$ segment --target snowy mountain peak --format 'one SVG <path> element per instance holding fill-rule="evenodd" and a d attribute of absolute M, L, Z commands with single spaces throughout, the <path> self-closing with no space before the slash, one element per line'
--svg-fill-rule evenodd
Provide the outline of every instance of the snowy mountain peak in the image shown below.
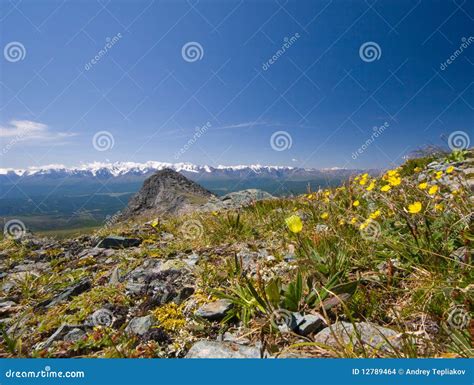
<path fill-rule="evenodd" d="M 130 162 L 99 162 L 85 163 L 75 167 L 67 167 L 61 164 L 54 164 L 37 167 L 37 166 L 24 169 L 16 169 L 8 168 L 0 169 L 0 175 L 13 175 L 22 176 L 45 175 L 56 173 L 59 174 L 77 174 L 86 173 L 95 176 L 106 173 L 116 177 L 131 174 L 145 174 L 166 168 L 170 168 L 178 172 L 199 173 L 211 173 L 216 170 L 223 171 L 243 171 L 248 170 L 257 172 L 264 171 L 275 171 L 294 170 L 296 167 L 284 166 L 265 166 L 257 164 L 255 165 L 242 165 L 228 166 L 220 165 L 216 167 L 205 165 L 201 166 L 190 163 L 172 163 L 153 161 L 148 161 L 144 163 Z"/>

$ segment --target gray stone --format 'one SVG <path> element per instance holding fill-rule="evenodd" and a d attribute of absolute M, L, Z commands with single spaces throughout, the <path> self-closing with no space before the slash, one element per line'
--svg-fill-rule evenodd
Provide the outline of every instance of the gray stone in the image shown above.
<path fill-rule="evenodd" d="M 0 309 L 9 308 L 17 305 L 16 303 L 12 301 L 7 300 L 5 301 L 0 301 Z"/>
<path fill-rule="evenodd" d="M 141 243 L 141 239 L 132 238 L 128 238 L 117 236 L 108 236 L 102 240 L 98 243 L 97 248 L 103 248 L 107 249 L 111 248 L 115 249 L 135 247 L 139 246 Z"/>
<path fill-rule="evenodd" d="M 126 328 L 125 331 L 130 334 L 142 336 L 151 328 L 154 322 L 154 319 L 152 315 L 147 315 L 149 316 L 139 317 L 133 318 L 129 323 Z"/>
<path fill-rule="evenodd" d="M 25 263 L 17 265 L 12 269 L 15 272 L 29 272 L 33 271 L 36 272 L 40 272 L 45 270 L 49 268 L 49 266 L 50 266 L 48 262 L 38 262 L 34 263 L 31 261 L 25 261 Z"/>
<path fill-rule="evenodd" d="M 398 337 L 399 333 L 391 329 L 383 327 L 367 322 L 363 322 L 355 323 L 355 329 L 352 323 L 338 321 L 332 325 L 322 330 L 315 336 L 314 341 L 331 347 L 337 349 L 344 345 L 351 343 L 358 348 L 363 344 L 365 349 L 370 348 L 387 352 L 393 351 L 392 346 L 398 349 L 401 345 Z"/>
<path fill-rule="evenodd" d="M 309 314 L 303 315 L 300 313 L 293 313 L 296 323 L 296 327 L 294 331 L 298 334 L 305 336 L 320 330 L 327 326 L 325 319 L 319 314 Z"/>
<path fill-rule="evenodd" d="M 118 266 L 116 267 L 115 267 L 111 274 L 109 281 L 109 284 L 112 285 L 116 285 L 120 283 L 120 271 Z"/>
<path fill-rule="evenodd" d="M 200 256 L 194 253 L 190 255 L 183 261 L 190 267 L 193 267 L 199 262 L 200 258 Z"/>
<path fill-rule="evenodd" d="M 53 342 L 58 341 L 63 339 L 66 334 L 72 330 L 73 330 L 79 327 L 76 326 L 64 324 L 63 324 L 45 341 L 39 343 L 33 348 L 36 350 L 41 350 L 49 348 L 53 343 Z"/>
<path fill-rule="evenodd" d="M 228 300 L 224 299 L 221 299 L 214 302 L 205 304 L 198 309 L 195 313 L 195 315 L 211 321 L 218 321 L 224 318 L 226 314 L 232 307 L 232 303 Z"/>
<path fill-rule="evenodd" d="M 458 262 L 461 262 L 470 263 L 470 259 L 473 253 L 473 250 L 469 250 L 467 246 L 464 246 L 457 249 L 450 254 L 450 257 Z"/>
<path fill-rule="evenodd" d="M 166 232 L 162 232 L 161 235 L 161 239 L 165 241 L 173 240 L 174 239 L 174 235 L 170 233 Z"/>
<path fill-rule="evenodd" d="M 259 358 L 261 357 L 259 349 L 254 347 L 241 345 L 230 342 L 223 342 L 202 340 L 194 344 L 188 352 L 185 358 Z"/>
<path fill-rule="evenodd" d="M 86 334 L 84 331 L 79 328 L 75 328 L 71 330 L 63 337 L 64 341 L 74 343 L 72 342 L 76 342 L 82 339 Z"/>
<path fill-rule="evenodd" d="M 41 302 L 37 307 L 44 307 L 49 308 L 54 306 L 57 304 L 74 296 L 76 296 L 90 289 L 91 287 L 91 283 L 90 279 L 86 278 L 73 285 L 64 290 L 56 296 L 51 299 Z"/>

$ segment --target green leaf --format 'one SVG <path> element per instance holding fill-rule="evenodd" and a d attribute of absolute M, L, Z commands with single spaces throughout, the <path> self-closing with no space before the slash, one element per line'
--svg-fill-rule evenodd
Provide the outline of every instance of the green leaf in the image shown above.
<path fill-rule="evenodd" d="M 278 279 L 272 279 L 267 285 L 265 289 L 268 299 L 270 303 L 274 308 L 278 308 L 279 307 L 281 286 L 280 279 L 276 278 Z"/>
<path fill-rule="evenodd" d="M 340 284 L 335 286 L 330 289 L 333 293 L 337 294 L 346 293 L 350 294 L 354 294 L 356 290 L 358 285 L 358 281 L 350 281 L 352 282 L 348 282 Z"/>

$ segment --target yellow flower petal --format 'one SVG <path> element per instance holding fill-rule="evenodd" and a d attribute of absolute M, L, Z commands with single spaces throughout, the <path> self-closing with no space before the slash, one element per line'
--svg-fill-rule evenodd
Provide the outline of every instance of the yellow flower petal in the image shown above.
<path fill-rule="evenodd" d="M 420 212 L 422 208 L 422 206 L 421 202 L 418 201 L 413 203 L 408 206 L 408 212 L 412 214 L 415 214 Z"/>
<path fill-rule="evenodd" d="M 388 185 L 384 185 L 380 190 L 383 192 L 386 192 L 390 190 L 391 188 L 390 184 L 386 184 Z"/>
<path fill-rule="evenodd" d="M 322 218 L 320 219 L 327 219 L 329 217 L 329 213 L 325 212 L 323 213 L 322 213 L 320 217 Z"/>
<path fill-rule="evenodd" d="M 353 202 L 353 206 L 356 207 L 358 207 L 360 204 L 359 200 L 357 200 Z"/>
<path fill-rule="evenodd" d="M 436 194 L 438 190 L 438 186 L 434 185 L 430 187 L 428 192 L 431 196 L 432 195 Z"/>
<path fill-rule="evenodd" d="M 298 233 L 302 231 L 303 225 L 301 218 L 297 215 L 293 215 L 285 219 L 286 224 L 290 231 L 294 233 Z"/>
<path fill-rule="evenodd" d="M 418 187 L 423 190 L 427 188 L 428 187 L 428 183 L 427 182 L 423 182 L 419 184 Z"/>
<path fill-rule="evenodd" d="M 366 189 L 368 191 L 370 191 L 374 189 L 375 185 L 375 181 L 372 181 Z"/>
<path fill-rule="evenodd" d="M 449 166 L 446 170 L 446 173 L 449 174 L 453 172 L 454 171 L 454 167 L 453 166 Z"/>

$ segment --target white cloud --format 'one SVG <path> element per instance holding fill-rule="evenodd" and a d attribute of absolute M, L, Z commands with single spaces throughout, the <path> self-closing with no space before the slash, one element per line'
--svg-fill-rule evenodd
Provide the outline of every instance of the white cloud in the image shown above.
<path fill-rule="evenodd" d="M 54 141 L 77 135 L 74 133 L 52 132 L 46 124 L 27 120 L 11 120 L 7 126 L 0 126 L 0 138 L 11 138 L 17 141 L 36 140 Z"/>

